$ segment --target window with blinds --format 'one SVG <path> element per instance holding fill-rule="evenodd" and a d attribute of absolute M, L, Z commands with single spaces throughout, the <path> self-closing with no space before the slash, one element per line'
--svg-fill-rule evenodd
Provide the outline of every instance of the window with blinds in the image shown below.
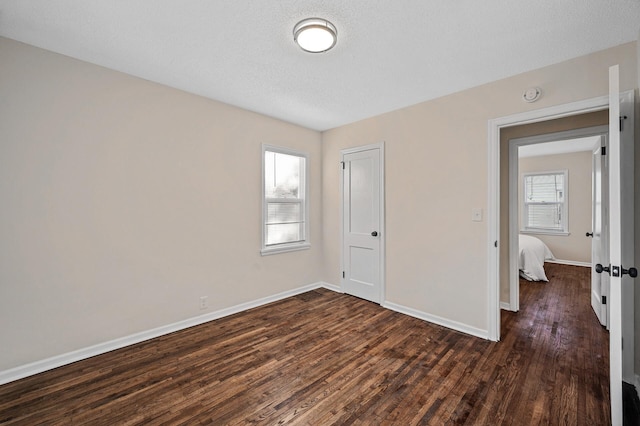
<path fill-rule="evenodd" d="M 307 159 L 306 155 L 282 148 L 267 146 L 263 146 L 263 238 L 262 253 L 266 254 L 308 248 L 308 231 L 306 186 L 307 182 Z"/>
<path fill-rule="evenodd" d="M 523 174 L 523 188 L 524 192 L 523 203 L 523 231 L 540 231 L 550 233 L 568 233 L 567 177 L 567 171 L 532 174 Z"/>

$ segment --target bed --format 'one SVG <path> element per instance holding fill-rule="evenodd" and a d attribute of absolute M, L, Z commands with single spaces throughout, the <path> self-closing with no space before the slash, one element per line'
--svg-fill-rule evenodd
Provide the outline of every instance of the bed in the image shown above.
<path fill-rule="evenodd" d="M 543 265 L 546 260 L 554 259 L 554 256 L 546 244 L 536 237 L 519 234 L 519 268 L 521 277 L 529 281 L 543 281 L 548 282 Z"/>

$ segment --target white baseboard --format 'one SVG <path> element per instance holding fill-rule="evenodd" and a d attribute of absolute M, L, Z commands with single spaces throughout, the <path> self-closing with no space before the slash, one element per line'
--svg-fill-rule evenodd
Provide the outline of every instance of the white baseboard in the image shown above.
<path fill-rule="evenodd" d="M 488 331 L 480 329 L 461 323 L 430 314 L 390 302 L 385 302 L 381 305 L 388 309 L 420 319 L 429 322 L 449 328 L 470 335 L 488 340 L 489 338 Z"/>
<path fill-rule="evenodd" d="M 331 290 L 340 292 L 340 287 L 324 282 L 319 282 L 241 304 L 152 329 L 73 351 L 20 366 L 0 372 L 0 385 L 14 381 L 68 364 L 138 343 L 148 340 L 237 313 L 274 302 L 312 290 L 323 287 Z"/>
<path fill-rule="evenodd" d="M 502 310 L 513 311 L 509 302 L 502 302 L 501 300 L 500 305 L 500 309 Z"/>
<path fill-rule="evenodd" d="M 332 284 L 325 282 L 319 282 L 320 286 L 329 290 L 339 293 L 344 293 L 340 286 Z"/>
<path fill-rule="evenodd" d="M 588 267 L 590 268 L 591 267 L 591 263 L 587 262 L 574 261 L 570 260 L 554 259 L 550 260 L 545 260 L 546 263 L 551 263 L 567 265 L 574 266 Z"/>

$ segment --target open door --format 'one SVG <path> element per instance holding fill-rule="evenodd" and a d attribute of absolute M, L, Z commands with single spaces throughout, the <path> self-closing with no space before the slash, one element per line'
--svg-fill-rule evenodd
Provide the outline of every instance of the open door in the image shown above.
<path fill-rule="evenodd" d="M 633 378 L 633 349 L 634 345 L 633 324 L 633 279 L 637 274 L 636 268 L 631 267 L 633 260 L 633 218 L 634 214 L 633 181 L 634 154 L 633 149 L 633 91 L 621 101 L 619 91 L 619 66 L 615 65 L 609 69 L 609 231 L 609 265 L 597 264 L 594 270 L 598 273 L 606 273 L 610 275 L 610 301 L 609 308 L 610 342 L 610 388 L 612 425 L 623 425 L 622 394 L 622 380 L 631 382 Z"/>
<path fill-rule="evenodd" d="M 608 258 L 608 170 L 606 156 L 607 136 L 601 135 L 594 147 L 592 155 L 592 231 L 586 235 L 592 237 L 591 246 L 591 260 L 592 266 L 598 264 L 609 265 Z M 591 273 L 591 305 L 600 323 L 608 329 L 608 307 L 607 300 L 609 296 L 609 276 L 605 274 Z"/>

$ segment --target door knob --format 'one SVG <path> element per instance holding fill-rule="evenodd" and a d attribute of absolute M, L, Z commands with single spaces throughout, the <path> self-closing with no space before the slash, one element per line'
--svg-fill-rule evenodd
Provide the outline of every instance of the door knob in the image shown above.
<path fill-rule="evenodd" d="M 622 275 L 627 274 L 632 278 L 636 278 L 638 274 L 637 271 L 638 270 L 634 267 L 632 267 L 628 269 L 622 268 Z"/>
<path fill-rule="evenodd" d="M 586 235 L 586 237 L 593 237 L 593 232 L 587 232 Z"/>
<path fill-rule="evenodd" d="M 373 231 L 372 233 L 371 231 L 371 236 L 375 236 L 374 237 L 378 236 L 378 232 L 377 231 Z"/>
<path fill-rule="evenodd" d="M 596 264 L 595 267 L 595 271 L 598 273 L 607 272 L 609 275 L 610 273 L 610 266 L 602 267 L 604 266 L 600 264 Z"/>

